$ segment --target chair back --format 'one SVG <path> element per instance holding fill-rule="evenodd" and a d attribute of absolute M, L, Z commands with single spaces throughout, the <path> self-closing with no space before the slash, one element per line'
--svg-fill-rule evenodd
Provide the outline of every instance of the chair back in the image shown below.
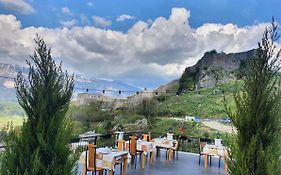
<path fill-rule="evenodd" d="M 136 155 L 137 149 L 137 137 L 135 136 L 130 136 L 129 139 L 129 153 L 132 155 Z"/>
<path fill-rule="evenodd" d="M 149 134 L 142 134 L 142 140 L 146 141 L 150 141 L 150 137 Z"/>
<path fill-rule="evenodd" d="M 173 144 L 172 149 L 177 150 L 179 145 L 179 143 L 177 142 L 173 142 Z"/>
<path fill-rule="evenodd" d="M 90 169 L 95 170 L 96 168 L 96 145 L 92 144 L 90 144 L 87 146 L 86 157 L 86 166 L 87 168 L 85 169 Z"/>
<path fill-rule="evenodd" d="M 117 140 L 117 150 L 119 151 L 123 151 L 125 148 L 125 141 L 123 140 Z"/>
<path fill-rule="evenodd" d="M 211 139 L 203 138 L 199 138 L 199 144 L 198 142 L 199 146 L 199 153 L 201 153 L 202 152 L 204 147 L 205 147 L 205 145 L 212 142 L 212 140 Z"/>

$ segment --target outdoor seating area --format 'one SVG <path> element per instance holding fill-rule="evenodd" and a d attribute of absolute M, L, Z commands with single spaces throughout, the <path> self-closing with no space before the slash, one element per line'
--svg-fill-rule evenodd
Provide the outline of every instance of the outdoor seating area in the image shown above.
<path fill-rule="evenodd" d="M 78 163 L 78 174 L 106 174 L 110 175 L 117 174 L 124 175 L 137 174 L 141 175 L 150 174 L 169 174 L 173 173 L 196 174 L 226 174 L 227 166 L 222 160 L 227 154 L 226 148 L 221 144 L 221 140 L 216 140 L 216 141 L 205 139 L 198 139 L 199 150 L 199 154 L 179 151 L 179 141 L 176 140 L 171 133 L 167 133 L 167 137 L 160 137 L 152 138 L 150 134 L 143 134 L 139 137 L 132 135 L 128 137 L 124 137 L 124 132 L 118 132 L 114 138 L 116 144 L 112 147 L 111 145 L 98 147 L 96 141 L 100 139 L 95 136 L 102 136 L 95 133 L 93 139 L 96 143 L 91 143 L 90 137 L 85 149 L 81 153 Z M 84 148 L 85 148 L 85 139 L 81 138 Z"/>

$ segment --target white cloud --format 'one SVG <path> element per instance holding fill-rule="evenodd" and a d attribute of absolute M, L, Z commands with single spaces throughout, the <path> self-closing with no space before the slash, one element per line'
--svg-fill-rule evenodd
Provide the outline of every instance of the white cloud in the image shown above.
<path fill-rule="evenodd" d="M 31 5 L 23 0 L 0 0 L 0 4 L 1 4 L 7 9 L 15 11 L 25 15 L 33 13 L 35 11 Z"/>
<path fill-rule="evenodd" d="M 92 17 L 94 21 L 94 23 L 95 25 L 101 27 L 107 27 L 111 25 L 113 23 L 111 21 L 99 16 L 94 16 Z"/>
<path fill-rule="evenodd" d="M 62 13 L 68 15 L 73 15 L 73 14 L 69 8 L 68 7 L 65 7 L 61 8 Z"/>
<path fill-rule="evenodd" d="M 116 21 L 121 22 L 122 21 L 134 19 L 136 18 L 133 16 L 128 15 L 124 14 L 125 15 L 119 15 L 121 16 L 117 17 Z"/>
<path fill-rule="evenodd" d="M 64 21 L 60 21 L 61 24 L 65 27 L 71 28 L 72 27 L 75 25 L 76 25 L 77 21 L 74 19 L 72 20 Z"/>
<path fill-rule="evenodd" d="M 197 28 L 191 28 L 188 22 L 190 16 L 190 12 L 184 9 L 174 8 L 169 18 L 160 17 L 150 22 L 138 21 L 125 33 L 91 26 L 66 28 L 57 28 L 29 27 L 23 28 L 14 15 L 0 15 L 0 32 L 6 35 L 0 35 L 0 62 L 9 63 L 25 64 L 24 60 L 28 59 L 28 55 L 33 53 L 34 46 L 33 39 L 37 32 L 44 37 L 47 43 L 52 49 L 52 54 L 55 58 L 62 59 L 65 66 L 70 70 L 84 73 L 89 77 L 101 77 L 113 79 L 121 79 L 138 85 L 144 87 L 148 84 L 155 84 L 170 80 L 179 77 L 186 67 L 196 63 L 203 55 L 207 51 L 215 49 L 219 52 L 238 52 L 248 50 L 257 47 L 257 43 L 260 39 L 267 23 L 256 24 L 251 26 L 239 27 L 234 24 L 217 24 L 213 23 L 205 24 Z M 71 27 L 75 22 L 72 21 L 68 23 Z"/>

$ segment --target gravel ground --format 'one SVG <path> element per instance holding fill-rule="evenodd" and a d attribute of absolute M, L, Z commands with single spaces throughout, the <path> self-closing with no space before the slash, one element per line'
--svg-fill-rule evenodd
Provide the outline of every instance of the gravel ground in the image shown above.
<path fill-rule="evenodd" d="M 208 127 L 209 127 L 216 130 L 223 132 L 231 133 L 235 133 L 236 131 L 236 130 L 233 126 L 224 124 L 216 121 L 203 121 L 202 123 Z"/>

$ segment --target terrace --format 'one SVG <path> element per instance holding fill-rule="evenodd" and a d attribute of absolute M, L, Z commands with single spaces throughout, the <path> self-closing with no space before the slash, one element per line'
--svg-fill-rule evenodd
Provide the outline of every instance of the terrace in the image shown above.
<path fill-rule="evenodd" d="M 205 169 L 203 164 L 199 165 L 198 162 L 198 154 L 188 153 L 184 152 L 180 152 L 178 160 L 175 160 L 171 162 L 168 161 L 164 158 L 163 157 L 155 159 L 155 161 L 152 166 L 148 165 L 144 168 L 146 169 L 142 169 L 138 166 L 135 170 L 134 167 L 130 165 L 127 169 L 127 175 L 169 175 L 173 174 L 200 175 L 224 175 L 228 174 L 224 171 L 223 164 L 219 169 L 218 166 L 218 159 L 214 158 L 213 158 L 211 167 L 206 168 Z M 115 175 L 120 175 L 120 167 L 116 167 L 116 170 Z M 82 171 L 82 167 L 79 167 L 79 171 Z M 88 174 L 92 174 L 89 171 Z"/>
<path fill-rule="evenodd" d="M 177 140 L 181 143 L 178 149 L 183 151 L 178 151 L 178 158 L 175 157 L 171 160 L 167 160 L 166 155 L 166 151 L 161 149 L 159 157 L 155 156 L 154 160 L 152 164 L 149 163 L 149 158 L 146 158 L 146 162 L 143 168 L 141 167 L 140 158 L 137 162 L 136 168 L 130 164 L 127 168 L 126 175 L 161 175 L 182 174 L 211 175 L 219 174 L 223 175 L 227 174 L 224 168 L 224 162 L 223 158 L 219 169 L 219 159 L 215 157 L 212 157 L 212 163 L 210 167 L 210 165 L 206 168 L 204 165 L 204 156 L 201 157 L 201 164 L 198 163 L 199 154 L 195 153 L 187 152 L 185 151 L 189 151 L 196 152 L 198 139 L 194 138 L 186 138 Z M 115 137 L 113 136 L 106 140 L 104 136 L 100 136 L 97 140 L 94 138 L 98 147 L 113 146 Z M 115 169 L 115 175 L 121 174 L 120 169 L 120 165 L 117 165 Z M 78 170 L 78 174 L 82 174 L 84 165 L 79 164 Z M 125 139 L 126 141 L 126 136 L 129 134 L 124 134 Z M 88 174 L 92 174 L 89 171 Z"/>

